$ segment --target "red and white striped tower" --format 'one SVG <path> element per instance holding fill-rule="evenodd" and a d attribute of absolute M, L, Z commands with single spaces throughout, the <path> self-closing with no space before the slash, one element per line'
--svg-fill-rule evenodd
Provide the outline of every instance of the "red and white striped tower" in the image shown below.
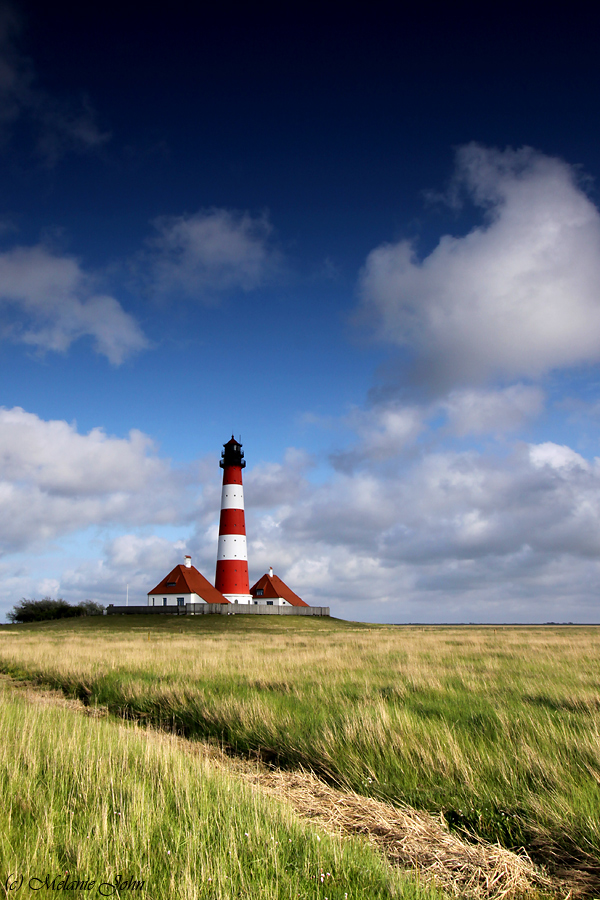
<path fill-rule="evenodd" d="M 240 443 L 233 437 L 225 445 L 219 465 L 223 470 L 223 481 L 215 587 L 232 603 L 251 604 L 253 600 L 249 587 L 242 475 L 242 470 L 246 464 Z"/>

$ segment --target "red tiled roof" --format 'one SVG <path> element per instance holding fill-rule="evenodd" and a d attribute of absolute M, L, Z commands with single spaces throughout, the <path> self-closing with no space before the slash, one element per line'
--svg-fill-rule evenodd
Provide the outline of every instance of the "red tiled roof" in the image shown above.
<path fill-rule="evenodd" d="M 195 593 L 207 603 L 229 603 L 222 593 L 212 586 L 208 580 L 193 566 L 188 567 L 181 564 L 175 567 L 154 589 L 147 594 L 184 594 Z"/>
<path fill-rule="evenodd" d="M 264 574 L 250 589 L 250 594 L 256 597 L 256 590 L 262 588 L 264 592 L 262 596 L 268 599 L 280 598 L 284 599 L 293 606 L 310 606 L 297 595 L 276 575 Z"/>

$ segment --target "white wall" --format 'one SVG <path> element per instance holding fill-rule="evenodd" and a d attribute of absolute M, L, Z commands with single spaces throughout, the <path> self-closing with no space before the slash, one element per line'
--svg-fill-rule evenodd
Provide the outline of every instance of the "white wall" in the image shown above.
<path fill-rule="evenodd" d="M 256 597 L 252 602 L 256 605 L 266 605 L 283 606 L 287 606 L 292 605 L 282 598 L 274 598 Z"/>
<path fill-rule="evenodd" d="M 248 605 L 253 603 L 253 599 L 251 594 L 230 594 L 228 593 L 223 595 L 227 599 L 233 604 L 238 603 L 236 604 Z"/>
<path fill-rule="evenodd" d="M 189 593 L 185 594 L 148 594 L 148 606 L 164 606 L 163 599 L 165 597 L 167 601 L 166 606 L 178 606 L 177 601 L 178 597 L 183 597 L 184 605 L 188 603 L 201 603 L 206 602 L 195 593 Z"/>

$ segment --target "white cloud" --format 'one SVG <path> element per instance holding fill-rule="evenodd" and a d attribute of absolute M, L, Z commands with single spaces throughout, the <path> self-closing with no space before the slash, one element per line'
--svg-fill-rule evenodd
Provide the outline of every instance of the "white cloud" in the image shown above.
<path fill-rule="evenodd" d="M 328 480 L 313 483 L 306 477 L 313 460 L 299 450 L 290 450 L 282 463 L 258 466 L 246 475 L 250 578 L 257 579 L 270 565 L 305 601 L 330 606 L 336 615 L 379 621 L 597 620 L 596 596 L 600 577 L 600 460 L 588 461 L 569 446 L 546 443 L 519 445 L 512 454 L 495 457 L 475 452 L 432 452 L 426 448 L 404 460 L 401 474 L 379 465 L 377 454 L 360 469 L 333 473 Z M 135 431 L 126 438 L 109 437 L 97 429 L 84 436 L 66 422 L 46 422 L 20 409 L 0 411 L 0 542 L 14 557 L 2 560 L 0 596 L 13 603 L 23 595 L 59 594 L 73 601 L 89 598 L 109 602 L 122 602 L 126 584 L 130 585 L 130 602 L 144 602 L 146 592 L 188 552 L 206 577 L 214 579 L 219 498 L 212 474 L 199 500 L 188 475 L 179 475 L 158 455 L 148 437 Z M 92 526 L 109 535 L 99 559 L 44 568 L 33 551 L 49 550 L 47 542 Z M 162 525 L 189 528 L 196 524 L 192 537 L 165 538 Z"/>
<path fill-rule="evenodd" d="M 348 471 L 365 462 L 376 463 L 399 457 L 407 448 L 412 446 L 423 431 L 428 410 L 414 406 L 405 406 L 397 402 L 379 404 L 368 409 L 353 409 L 343 421 L 358 437 L 357 443 L 349 449 L 333 453 L 331 459 L 335 468 L 341 471 Z"/>
<path fill-rule="evenodd" d="M 308 469 L 313 465 L 313 461 L 309 454 L 304 451 L 293 448 L 288 448 L 285 453 L 283 463 L 264 463 L 253 467 L 245 481 L 245 495 L 248 505 L 255 507 L 268 507 L 284 503 L 288 504 L 297 501 L 305 491 L 306 487 L 305 475 Z"/>
<path fill-rule="evenodd" d="M 363 301 L 380 323 L 380 334 L 386 339 L 412 348 L 422 377 L 449 386 L 483 382 L 491 377 L 536 377 L 553 369 L 600 360 L 600 217 L 597 209 L 577 183 L 575 170 L 563 162 L 528 149 L 500 152 L 471 144 L 458 152 L 456 182 L 473 202 L 485 211 L 485 223 L 463 237 L 444 236 L 428 257 L 420 261 L 409 241 L 383 245 L 370 253 L 360 279 Z"/>
<path fill-rule="evenodd" d="M 161 292 L 177 291 L 194 298 L 207 299 L 226 291 L 236 290 L 251 291 L 272 278 L 280 266 L 280 256 L 270 243 L 272 229 L 266 216 L 254 218 L 247 213 L 240 213 L 224 209 L 210 209 L 188 216 L 162 217 L 153 222 L 159 234 L 150 242 L 154 255 L 153 266 L 156 289 Z"/>
<path fill-rule="evenodd" d="M 376 620 L 470 621 L 598 620 L 597 591 L 600 580 L 600 461 L 589 463 L 568 447 L 544 444 L 519 448 L 510 457 L 490 458 L 475 452 L 426 453 L 399 476 L 369 474 L 363 471 L 337 476 L 325 484 L 307 485 L 300 502 L 274 507 L 263 514 L 248 508 L 249 559 L 256 578 L 269 564 L 309 603 L 332 606 L 337 615 Z"/>
<path fill-rule="evenodd" d="M 363 555 L 375 552 L 380 535 L 395 524 L 397 513 L 398 485 L 365 472 L 350 474 L 337 474 L 329 481 L 318 486 L 306 484 L 303 499 L 291 505 L 284 503 L 273 507 L 266 515 L 258 516 L 249 506 L 248 515 L 254 520 L 248 532 L 251 540 L 256 540 L 265 547 L 276 547 L 286 560 L 304 558 L 305 553 L 299 550 L 300 546 L 319 547 L 319 555 L 331 556 L 335 548 L 346 547 L 348 551 Z M 314 548 L 308 555 L 314 556 Z"/>
<path fill-rule="evenodd" d="M 53 595 L 61 595 L 71 603 L 77 603 L 87 598 L 104 604 L 125 604 L 128 592 L 130 606 L 147 603 L 147 593 L 178 563 L 183 563 L 187 547 L 184 541 L 173 541 L 157 536 L 142 536 L 135 534 L 123 534 L 109 541 L 104 546 L 102 559 L 88 560 L 65 569 L 56 584 Z"/>
<path fill-rule="evenodd" d="M 193 515 L 192 500 L 187 495 L 187 479 L 170 468 L 168 461 L 158 457 L 151 440 L 139 431 L 132 431 L 127 438 L 108 437 L 100 428 L 81 436 L 74 426 L 62 421 L 46 421 L 19 408 L 0 410 L 0 543 L 6 551 L 20 549 L 91 526 L 108 526 L 118 524 L 182 523 Z"/>
<path fill-rule="evenodd" d="M 385 405 L 369 410 L 356 410 L 350 417 L 350 422 L 360 439 L 359 453 L 375 461 L 397 455 L 408 443 L 413 443 L 423 428 L 423 413 L 419 408 L 391 405 Z"/>
<path fill-rule="evenodd" d="M 66 496 L 102 494 L 108 492 L 140 490 L 165 473 L 165 462 L 156 457 L 152 440 L 140 431 L 132 430 L 127 439 L 108 437 L 102 429 L 97 428 L 84 435 L 79 434 L 74 426 L 60 420 L 46 422 L 18 407 L 11 409 L 0 408 L 0 477 L 15 483 L 29 483 L 53 494 Z"/>
<path fill-rule="evenodd" d="M 0 254 L 0 306 L 5 313 L 4 337 L 42 349 L 65 352 L 74 341 L 86 336 L 93 338 L 97 352 L 107 357 L 111 363 L 118 365 L 128 356 L 147 347 L 148 342 L 137 323 L 113 297 L 95 293 L 90 279 L 85 274 L 77 260 L 71 257 L 58 255 L 41 245 L 30 247 L 18 247 Z"/>
<path fill-rule="evenodd" d="M 517 429 L 530 419 L 535 417 L 542 411 L 544 403 L 544 394 L 538 387 L 516 384 L 504 389 L 496 390 L 474 389 L 456 390 L 451 392 L 441 405 L 446 411 L 451 430 L 458 436 L 485 434 L 500 435 Z"/>
<path fill-rule="evenodd" d="M 154 568 L 158 571 L 165 569 L 165 575 L 167 570 L 183 560 L 185 553 L 186 547 L 183 541 L 171 541 L 155 535 L 147 536 L 141 536 L 134 534 L 124 534 L 114 539 L 107 544 L 106 551 L 107 560 L 113 568 L 133 572 L 142 569 Z"/>
<path fill-rule="evenodd" d="M 349 472 L 360 465 L 382 463 L 412 455 L 421 436 L 431 443 L 450 432 L 459 437 L 487 434 L 498 437 L 519 428 L 542 411 L 544 404 L 544 392 L 538 387 L 517 384 L 503 389 L 455 389 L 442 399 L 425 405 L 405 405 L 398 401 L 383 402 L 366 409 L 354 409 L 342 419 L 343 425 L 350 428 L 357 437 L 356 443 L 348 449 L 334 452 L 330 459 L 337 470 Z M 439 420 L 442 413 L 447 418 L 447 428 L 441 428 Z"/>
<path fill-rule="evenodd" d="M 558 445 L 552 442 L 547 442 L 537 445 L 531 445 L 529 449 L 529 454 L 532 464 L 537 468 L 541 468 L 546 465 L 557 471 L 579 468 L 586 471 L 590 471 L 590 466 L 582 456 L 567 446 L 563 445 Z"/>

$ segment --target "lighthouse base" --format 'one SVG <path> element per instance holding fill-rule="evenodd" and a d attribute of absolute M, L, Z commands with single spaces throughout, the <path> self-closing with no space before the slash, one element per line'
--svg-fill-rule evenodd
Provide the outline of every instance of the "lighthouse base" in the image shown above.
<path fill-rule="evenodd" d="M 248 593 L 249 594 L 222 594 L 230 603 L 235 604 L 241 604 L 252 605 L 254 599 L 252 595 Z"/>

